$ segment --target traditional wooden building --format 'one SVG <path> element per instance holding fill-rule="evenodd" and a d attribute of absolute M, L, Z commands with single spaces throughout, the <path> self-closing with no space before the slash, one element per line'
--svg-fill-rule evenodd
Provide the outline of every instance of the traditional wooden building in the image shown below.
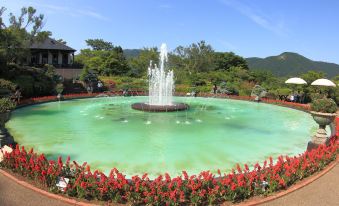
<path fill-rule="evenodd" d="M 57 68 L 71 68 L 73 67 L 74 59 L 74 53 L 76 50 L 66 45 L 51 38 L 46 38 L 44 41 L 40 42 L 33 43 L 30 47 L 31 54 L 27 58 L 27 64 L 31 66 L 35 66 L 37 67 L 42 66 L 46 64 L 48 64 L 52 65 Z"/>

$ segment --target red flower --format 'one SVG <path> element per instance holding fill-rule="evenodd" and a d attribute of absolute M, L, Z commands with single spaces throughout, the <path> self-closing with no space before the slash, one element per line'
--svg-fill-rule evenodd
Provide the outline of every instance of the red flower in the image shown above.
<path fill-rule="evenodd" d="M 142 178 L 143 180 L 148 179 L 148 174 L 146 173 L 144 174 L 143 174 Z"/>
<path fill-rule="evenodd" d="M 86 172 L 90 172 L 90 165 L 87 165 L 86 168 Z"/>
<path fill-rule="evenodd" d="M 280 178 L 279 183 L 280 186 L 285 187 L 286 184 L 285 183 L 284 179 Z"/>
<path fill-rule="evenodd" d="M 249 168 L 247 164 L 244 165 L 246 172 L 250 171 L 249 170 Z"/>
<path fill-rule="evenodd" d="M 62 157 L 60 155 L 58 158 L 58 163 L 59 167 L 62 167 L 63 166 Z"/>
<path fill-rule="evenodd" d="M 237 187 L 235 183 L 232 183 L 231 186 L 231 190 L 234 191 Z"/>
<path fill-rule="evenodd" d="M 167 173 L 165 173 L 165 178 L 167 182 L 170 182 L 171 180 L 171 178 L 169 174 Z"/>
<path fill-rule="evenodd" d="M 238 173 L 242 173 L 242 172 L 241 168 L 239 164 L 236 165 L 236 166 Z"/>
<path fill-rule="evenodd" d="M 187 180 L 189 179 L 188 175 L 186 171 L 182 171 L 183 175 L 184 175 L 184 179 Z"/>
<path fill-rule="evenodd" d="M 69 165 L 70 161 L 70 156 L 68 156 L 66 160 L 66 165 Z"/>
<path fill-rule="evenodd" d="M 86 189 L 87 185 L 87 183 L 85 182 L 81 182 L 80 187 L 83 187 L 81 188 Z"/>
<path fill-rule="evenodd" d="M 44 176 L 47 174 L 46 170 L 42 170 L 41 175 Z"/>

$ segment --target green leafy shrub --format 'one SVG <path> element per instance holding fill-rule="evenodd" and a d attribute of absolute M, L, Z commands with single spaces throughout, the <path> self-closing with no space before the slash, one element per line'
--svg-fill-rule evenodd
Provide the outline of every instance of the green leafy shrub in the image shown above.
<path fill-rule="evenodd" d="M 14 82 L 18 85 L 19 85 L 22 90 L 23 97 L 24 96 L 34 96 L 34 78 L 32 76 L 26 75 L 21 75 L 14 79 Z M 35 95 L 38 96 L 38 94 Z"/>
<path fill-rule="evenodd" d="M 312 102 L 316 100 L 321 99 L 325 96 L 324 95 L 317 92 L 313 93 L 310 93 L 309 95 L 312 101 Z"/>
<path fill-rule="evenodd" d="M 55 84 L 58 77 L 52 67 L 44 68 L 37 68 L 25 66 L 22 66 L 14 64 L 8 64 L 6 71 L 2 73 L 4 79 L 9 80 L 15 84 L 9 87 L 15 87 L 14 85 L 19 86 L 21 90 L 24 97 L 34 97 L 38 96 L 51 95 L 54 91 Z"/>
<path fill-rule="evenodd" d="M 12 82 L 8 80 L 2 79 L 0 79 L 0 88 L 7 89 L 11 91 L 14 91 L 16 87 L 16 86 L 17 85 Z"/>
<path fill-rule="evenodd" d="M 12 100 L 11 102 L 10 98 L 1 98 L 0 101 L 0 113 L 3 113 L 8 111 L 9 110 L 13 110 L 16 106 L 16 105 Z"/>
<path fill-rule="evenodd" d="M 179 84 L 175 85 L 175 91 L 178 92 L 191 92 L 191 87 L 189 85 L 183 84 Z"/>
<path fill-rule="evenodd" d="M 3 97 L 7 97 L 11 95 L 11 93 L 13 93 L 16 87 L 16 85 L 10 81 L 9 80 L 1 79 L 0 80 L 0 98 Z"/>
<path fill-rule="evenodd" d="M 279 95 L 286 95 L 286 96 L 292 93 L 292 90 L 288 88 L 279 88 L 275 90 L 276 94 Z"/>
<path fill-rule="evenodd" d="M 325 113 L 335 113 L 337 110 L 337 106 L 333 99 L 325 98 L 321 99 L 317 99 L 312 102 L 311 106 L 311 110 L 313 111 Z"/>
<path fill-rule="evenodd" d="M 334 97 L 336 97 L 334 99 L 338 106 L 339 104 L 339 88 L 337 87 L 334 93 Z"/>
<path fill-rule="evenodd" d="M 64 89 L 64 85 L 60 83 L 56 85 L 55 89 L 57 93 L 57 94 L 61 94 L 62 93 Z"/>
<path fill-rule="evenodd" d="M 125 89 L 129 89 L 133 90 L 136 89 L 140 89 L 147 90 L 148 88 L 148 84 L 146 80 L 141 78 L 136 78 L 124 76 L 100 76 L 99 78 L 104 84 L 105 85 L 110 85 L 113 81 L 114 83 L 114 88 L 118 90 Z"/>

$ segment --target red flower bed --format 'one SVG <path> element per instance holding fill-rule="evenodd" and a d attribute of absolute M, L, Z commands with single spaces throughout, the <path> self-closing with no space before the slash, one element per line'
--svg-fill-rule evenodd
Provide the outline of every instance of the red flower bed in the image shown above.
<path fill-rule="evenodd" d="M 301 155 L 292 157 L 282 156 L 275 162 L 270 158 L 261 165 L 257 164 L 251 169 L 245 164 L 242 168 L 238 165 L 231 173 L 214 175 L 208 171 L 201 172 L 200 174 L 189 176 L 184 170 L 181 176 L 172 178 L 167 174 L 160 176 L 153 180 L 149 179 L 146 174 L 141 177 L 133 175 L 132 179 L 128 179 L 114 167 L 108 176 L 99 171 L 91 171 L 90 167 L 85 163 L 80 166 L 74 160 L 71 164 L 69 156 L 64 163 L 60 156 L 57 161 L 51 160 L 47 160 L 44 155 L 35 153 L 32 149 L 28 152 L 22 147 L 16 146 L 12 153 L 6 154 L 1 166 L 21 175 L 34 180 L 48 187 L 51 191 L 60 192 L 56 186 L 59 177 L 65 177 L 70 178 L 69 184 L 63 192 L 69 196 L 89 199 L 93 199 L 123 203 L 129 202 L 135 205 L 140 204 L 165 205 L 184 205 L 191 204 L 198 205 L 217 204 L 226 201 L 232 201 L 237 202 L 256 195 L 265 195 L 285 188 L 291 185 L 297 181 L 309 176 L 322 169 L 332 161 L 335 160 L 339 150 L 339 141 L 333 137 L 329 146 L 321 146 L 311 151 L 307 151 Z"/>

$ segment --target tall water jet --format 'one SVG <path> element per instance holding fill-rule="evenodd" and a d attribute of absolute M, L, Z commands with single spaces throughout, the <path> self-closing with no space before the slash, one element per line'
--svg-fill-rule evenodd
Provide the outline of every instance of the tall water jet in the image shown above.
<path fill-rule="evenodd" d="M 155 63 L 153 66 L 152 61 L 150 61 L 150 65 L 148 69 L 149 83 L 149 102 L 147 102 L 151 105 L 172 105 L 172 99 L 174 87 L 173 72 L 172 70 L 167 70 L 165 67 L 168 61 L 167 48 L 166 44 L 162 43 L 160 50 L 160 56 L 159 61 L 160 67 L 158 67 Z"/>
<path fill-rule="evenodd" d="M 149 87 L 149 98 L 148 102 L 144 103 L 136 103 L 132 104 L 132 108 L 138 110 L 153 112 L 165 112 L 185 110 L 188 109 L 188 105 L 183 103 L 179 103 L 173 102 L 174 82 L 174 75 L 173 70 L 168 70 L 167 67 L 168 57 L 167 46 L 163 43 L 160 48 L 159 66 L 154 64 L 150 60 L 150 66 L 148 67 Z"/>

